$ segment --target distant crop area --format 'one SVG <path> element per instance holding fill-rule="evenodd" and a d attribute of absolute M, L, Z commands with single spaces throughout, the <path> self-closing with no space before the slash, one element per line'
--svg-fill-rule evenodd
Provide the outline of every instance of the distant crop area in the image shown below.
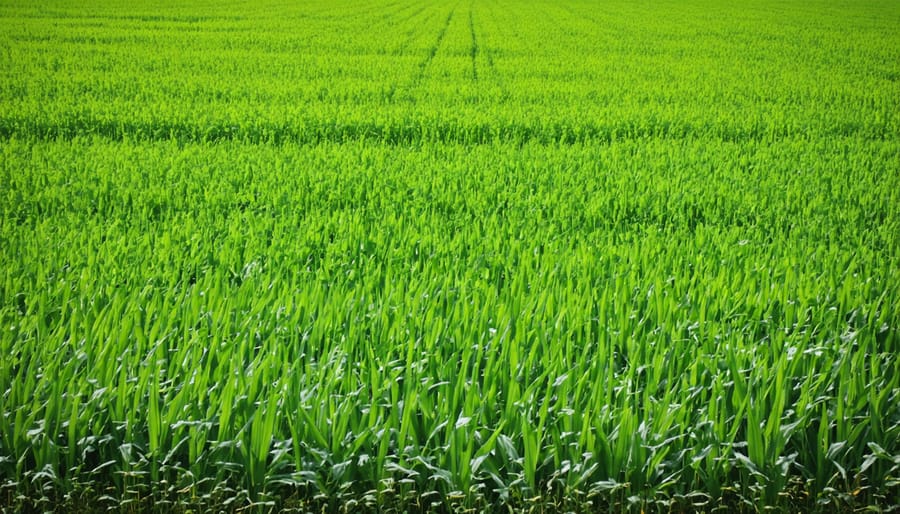
<path fill-rule="evenodd" d="M 0 512 L 605 512 L 887 512 L 900 510 L 900 3 L 893 1 L 535 0 L 87 1 L 0 0 Z"/>

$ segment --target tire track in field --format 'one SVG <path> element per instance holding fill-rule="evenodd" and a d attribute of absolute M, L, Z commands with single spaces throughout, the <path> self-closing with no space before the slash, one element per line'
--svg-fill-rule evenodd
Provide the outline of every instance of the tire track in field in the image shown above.
<path fill-rule="evenodd" d="M 558 6 L 568 13 L 570 17 L 578 18 L 586 20 L 599 28 L 604 24 L 594 17 L 588 14 L 580 13 L 575 10 L 570 6 L 563 3 L 559 3 Z M 578 31 L 586 36 L 590 36 L 590 34 L 586 34 L 582 31 Z"/>
<path fill-rule="evenodd" d="M 442 44 L 455 12 L 455 7 L 451 9 L 451 10 L 439 31 L 435 42 L 424 59 L 418 64 L 418 71 L 414 79 L 413 84 L 414 85 L 422 81 L 425 75 L 426 70 L 428 66 L 434 59 Z"/>
<path fill-rule="evenodd" d="M 398 96 L 398 91 L 391 91 L 389 95 L 392 101 L 396 98 L 412 101 L 412 92 L 423 82 L 429 65 L 434 59 L 443 42 L 456 10 L 454 5 L 439 29 L 435 42 L 429 49 L 425 57 L 418 63 L 417 68 L 412 77 L 406 85 L 400 88 Z"/>
<path fill-rule="evenodd" d="M 422 27 L 427 25 L 434 17 L 437 13 L 430 11 L 422 18 L 418 24 L 405 33 L 406 36 L 404 40 L 395 51 L 393 55 L 402 55 L 406 54 L 407 50 L 418 35 Z M 418 15 L 425 11 L 425 7 L 417 11 L 416 15 Z M 408 19 L 404 20 L 404 23 L 412 19 L 415 16 L 410 16 Z"/>
<path fill-rule="evenodd" d="M 478 82 L 477 60 L 476 59 L 478 52 L 478 42 L 474 25 L 474 13 L 473 4 L 470 4 L 469 13 L 469 26 L 471 38 L 471 47 L 470 51 L 473 81 Z"/>
<path fill-rule="evenodd" d="M 405 56 L 409 50 L 412 43 L 434 17 L 438 15 L 438 12 L 431 10 L 426 11 L 428 6 L 421 6 L 412 13 L 406 16 L 397 23 L 398 27 L 405 27 L 408 22 L 424 15 L 421 19 L 405 32 L 405 37 L 398 47 L 393 49 L 391 53 L 394 57 Z M 407 81 L 401 79 L 397 81 L 392 82 L 388 89 L 383 93 L 383 100 L 389 103 L 394 103 L 397 99 L 398 93 L 408 92 L 412 86 L 403 84 Z"/>
<path fill-rule="evenodd" d="M 502 97 L 507 97 L 509 93 L 504 77 L 496 66 L 494 60 L 494 51 L 489 44 L 483 46 L 480 50 L 484 55 L 486 59 L 489 74 L 494 80 L 502 93 Z M 496 19 L 496 15 L 493 12 L 493 6 L 490 7 L 492 14 L 487 17 L 490 19 Z M 489 30 L 488 33 L 490 35 Z"/>
<path fill-rule="evenodd" d="M 393 12 L 385 14 L 382 18 L 390 24 L 401 25 L 418 15 L 427 7 L 423 6 L 418 6 L 415 4 L 409 4 L 400 8 Z M 408 13 L 412 11 L 412 15 Z"/>
<path fill-rule="evenodd" d="M 399 23 L 406 23 L 420 14 L 428 7 L 424 5 L 422 6 L 421 6 L 411 14 L 410 14 L 399 20 Z"/>

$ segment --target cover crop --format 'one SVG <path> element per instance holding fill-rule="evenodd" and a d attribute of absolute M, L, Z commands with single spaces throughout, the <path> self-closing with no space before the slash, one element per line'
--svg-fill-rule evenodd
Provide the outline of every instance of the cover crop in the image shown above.
<path fill-rule="evenodd" d="M 0 508 L 4 510 L 302 510 L 765 511 L 897 509 L 900 502 L 900 7 L 896 2 L 674 2 L 344 1 L 185 4 L 170 2 L 55 2 L 0 1 Z"/>

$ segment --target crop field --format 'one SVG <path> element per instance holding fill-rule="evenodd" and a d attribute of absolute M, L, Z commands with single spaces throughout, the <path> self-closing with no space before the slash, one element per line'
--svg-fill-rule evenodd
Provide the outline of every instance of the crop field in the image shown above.
<path fill-rule="evenodd" d="M 0 512 L 844 512 L 900 510 L 900 3 L 890 0 L 720 2 L 712 0 L 312 0 L 212 1 L 0 0 Z"/>

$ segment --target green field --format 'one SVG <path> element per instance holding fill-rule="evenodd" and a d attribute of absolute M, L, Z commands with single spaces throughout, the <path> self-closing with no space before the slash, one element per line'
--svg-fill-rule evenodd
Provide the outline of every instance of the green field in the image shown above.
<path fill-rule="evenodd" d="M 840 512 L 900 510 L 900 5 L 897 1 L 527 0 L 338 0 L 235 2 L 0 0 L 0 511 L 227 512 L 478 512 Z"/>

